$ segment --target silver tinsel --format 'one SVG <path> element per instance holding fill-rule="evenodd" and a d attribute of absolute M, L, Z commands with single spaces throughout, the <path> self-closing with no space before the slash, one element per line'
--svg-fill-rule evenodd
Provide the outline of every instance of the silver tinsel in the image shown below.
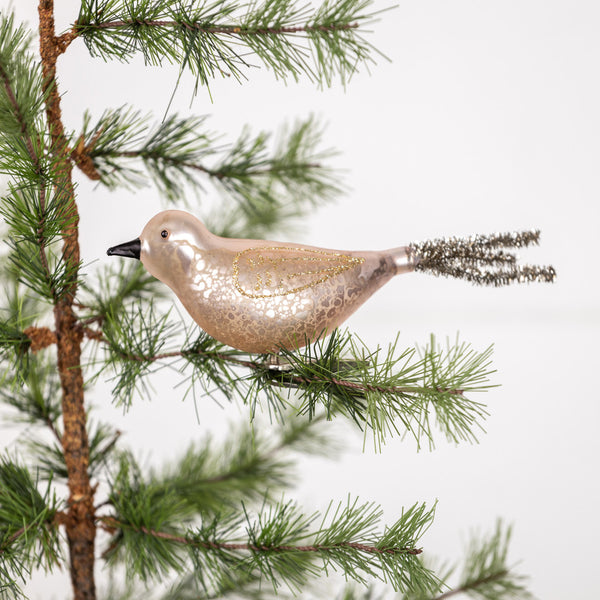
<path fill-rule="evenodd" d="M 415 270 L 467 280 L 475 284 L 499 286 L 517 283 L 538 281 L 553 282 L 557 274 L 552 266 L 517 265 L 517 255 L 503 250 L 526 247 L 538 243 L 540 234 L 538 230 L 484 235 L 475 235 L 468 238 L 445 238 L 410 244 L 409 251 L 413 256 L 416 263 Z"/>

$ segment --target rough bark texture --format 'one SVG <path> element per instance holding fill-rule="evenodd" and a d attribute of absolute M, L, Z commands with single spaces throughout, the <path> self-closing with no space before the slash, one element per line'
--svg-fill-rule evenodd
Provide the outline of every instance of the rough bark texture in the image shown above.
<path fill-rule="evenodd" d="M 59 374 L 62 388 L 63 431 L 62 444 L 68 473 L 69 501 L 65 523 L 70 552 L 70 568 L 75 600 L 95 600 L 94 565 L 94 548 L 96 531 L 94 507 L 94 491 L 91 485 L 88 471 L 89 463 L 89 446 L 86 427 L 83 380 L 80 363 L 83 332 L 73 311 L 73 303 L 77 289 L 77 269 L 80 259 L 78 236 L 78 214 L 72 181 L 72 168 L 69 158 L 69 150 L 61 118 L 60 98 L 56 83 L 56 60 L 66 47 L 64 40 L 55 36 L 53 0 L 40 0 L 38 9 L 40 24 L 40 50 L 44 80 L 44 87 L 47 92 L 46 111 L 54 152 L 60 159 L 58 176 L 61 182 L 60 188 L 67 196 L 69 224 L 63 231 L 63 258 L 73 267 L 73 279 L 67 290 L 57 298 L 54 309 Z"/>

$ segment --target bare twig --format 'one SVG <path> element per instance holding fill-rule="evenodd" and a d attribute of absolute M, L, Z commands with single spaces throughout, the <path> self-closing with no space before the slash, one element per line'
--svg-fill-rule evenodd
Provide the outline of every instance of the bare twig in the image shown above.
<path fill-rule="evenodd" d="M 477 580 L 447 591 L 436 597 L 432 600 L 444 600 L 453 596 L 459 594 L 473 590 L 475 590 L 483 585 L 496 581 L 504 577 L 509 573 L 505 568 L 499 571 Z"/>

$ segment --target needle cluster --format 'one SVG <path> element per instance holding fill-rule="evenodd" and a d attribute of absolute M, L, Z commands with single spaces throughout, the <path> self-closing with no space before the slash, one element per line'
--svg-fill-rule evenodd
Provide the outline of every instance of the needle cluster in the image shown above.
<path fill-rule="evenodd" d="M 10 232 L 8 239 L 10 262 L 20 281 L 30 288 L 36 295 L 50 302 L 58 300 L 71 285 L 75 267 L 62 259 L 59 247 L 63 230 L 71 225 L 72 217 L 67 210 L 68 196 L 57 177 L 57 163 L 50 150 L 51 140 L 45 128 L 44 103 L 41 69 L 30 48 L 31 38 L 23 26 L 15 27 L 13 16 L 0 21 L 0 135 L 0 172 L 10 176 L 7 191 L 0 206 L 0 214 Z"/>
<path fill-rule="evenodd" d="M 227 236 L 258 237 L 274 226 L 302 214 L 308 208 L 326 202 L 339 194 L 340 186 L 335 172 L 326 164 L 333 152 L 321 148 L 323 128 L 313 117 L 280 129 L 273 144 L 270 133 L 264 131 L 254 135 L 246 127 L 235 142 L 227 143 L 208 127 L 207 118 L 170 116 L 160 123 L 151 124 L 150 119 L 127 107 L 105 112 L 94 124 L 89 113 L 84 118 L 83 131 L 78 141 L 79 155 L 91 163 L 91 174 L 110 189 L 125 186 L 135 191 L 153 181 L 164 197 L 177 202 L 193 191 L 200 198 L 208 196 L 210 187 L 217 191 L 226 205 L 204 219 L 213 231 Z M 237 219 L 222 219 L 222 214 L 240 214 Z"/>
<path fill-rule="evenodd" d="M 130 571 L 140 572 L 143 578 L 156 578 L 174 569 L 183 572 L 193 569 L 201 589 L 207 590 L 220 583 L 210 578 L 216 574 L 228 573 L 236 579 L 245 573 L 256 573 L 276 589 L 283 585 L 298 591 L 313 577 L 322 571 L 339 570 L 360 583 L 373 576 L 390 583 L 398 591 L 410 588 L 430 589 L 437 581 L 419 559 L 418 539 L 431 523 L 433 512 L 422 505 L 416 505 L 406 510 L 398 520 L 384 531 L 378 531 L 382 513 L 377 505 L 350 500 L 333 504 L 323 513 L 306 514 L 292 502 L 284 500 L 259 507 L 256 512 L 245 509 L 240 513 L 220 513 L 204 520 L 202 526 L 181 529 L 181 517 L 186 511 L 185 503 L 179 504 L 175 495 L 156 496 L 153 489 L 137 479 L 130 486 L 129 480 L 116 482 L 120 495 L 114 499 L 114 514 L 103 521 L 114 531 L 108 557 L 122 555 Z"/>
<path fill-rule="evenodd" d="M 236 397 L 255 411 L 258 405 L 276 417 L 286 407 L 311 418 L 322 414 L 329 418 L 346 418 L 372 437 L 376 448 L 380 449 L 388 437 L 410 435 L 420 447 L 424 440 L 433 448 L 436 428 L 451 442 L 474 441 L 487 414 L 485 405 L 472 399 L 472 394 L 490 389 L 492 347 L 480 352 L 459 341 L 440 348 L 433 337 L 424 347 L 400 349 L 398 338 L 385 350 L 380 347 L 370 349 L 349 332 L 336 331 L 327 339 L 311 344 L 296 352 L 283 352 L 275 366 L 268 356 L 250 356 L 227 347 L 202 333 L 198 336 L 193 330 L 187 332 L 180 347 L 165 346 L 165 341 L 176 331 L 185 332 L 185 326 L 157 313 L 145 302 L 131 304 L 131 310 L 107 316 L 102 340 L 107 354 L 102 366 L 114 373 L 113 397 L 120 403 L 130 407 L 136 394 L 145 393 L 145 377 L 160 367 L 177 366 L 189 380 L 189 391 L 196 395 L 200 387 L 207 393 L 232 400 Z"/>
<path fill-rule="evenodd" d="M 348 586 L 337 600 L 444 600 L 450 598 L 471 598 L 475 600 L 533 600 L 533 596 L 525 585 L 525 578 L 517 573 L 515 566 L 508 563 L 508 546 L 511 535 L 511 527 L 498 520 L 493 531 L 482 535 L 477 533 L 471 534 L 464 556 L 460 562 L 455 562 L 436 569 L 439 578 L 436 585 L 428 590 L 411 590 L 401 594 L 388 594 L 378 591 L 373 587 L 362 590 L 353 585 Z"/>
<path fill-rule="evenodd" d="M 83 37 L 92 55 L 127 61 L 139 53 L 149 65 L 175 64 L 191 70 L 200 85 L 206 86 L 216 76 L 232 76 L 241 81 L 256 58 L 279 78 L 299 80 L 301 74 L 322 85 L 331 85 L 335 77 L 346 83 L 360 66 L 373 63 L 374 47 L 362 37 L 361 27 L 372 20 L 374 15 L 368 12 L 371 0 L 343 0 L 336 2 L 327 0 L 315 9 L 309 5 L 299 6 L 292 0 L 269 0 L 240 5 L 230 0 L 211 0 L 187 2 L 174 2 L 166 0 L 84 0 L 73 31 Z"/>
<path fill-rule="evenodd" d="M 1 456 L 0 461 L 0 598 L 18 598 L 21 594 L 18 584 L 24 583 L 33 569 L 41 568 L 50 569 L 61 559 L 60 543 L 57 529 L 54 524 L 59 505 L 49 484 L 42 493 L 38 488 L 38 483 L 32 478 L 28 469 L 7 456 Z"/>
<path fill-rule="evenodd" d="M 447 566 L 436 590 L 430 590 L 425 594 L 412 591 L 402 596 L 402 600 L 444 600 L 455 596 L 472 598 L 476 600 L 533 600 L 533 596 L 526 586 L 526 578 L 519 574 L 508 560 L 508 550 L 512 528 L 498 520 L 493 531 L 486 534 L 475 533 L 471 534 L 462 562 Z"/>

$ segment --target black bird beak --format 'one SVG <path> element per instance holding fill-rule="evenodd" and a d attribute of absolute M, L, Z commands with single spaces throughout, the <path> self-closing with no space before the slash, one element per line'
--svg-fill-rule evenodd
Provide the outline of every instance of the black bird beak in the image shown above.
<path fill-rule="evenodd" d="M 137 239 L 112 247 L 107 250 L 107 255 L 111 256 L 112 255 L 134 258 L 140 260 L 141 243 L 140 238 L 135 238 Z"/>

